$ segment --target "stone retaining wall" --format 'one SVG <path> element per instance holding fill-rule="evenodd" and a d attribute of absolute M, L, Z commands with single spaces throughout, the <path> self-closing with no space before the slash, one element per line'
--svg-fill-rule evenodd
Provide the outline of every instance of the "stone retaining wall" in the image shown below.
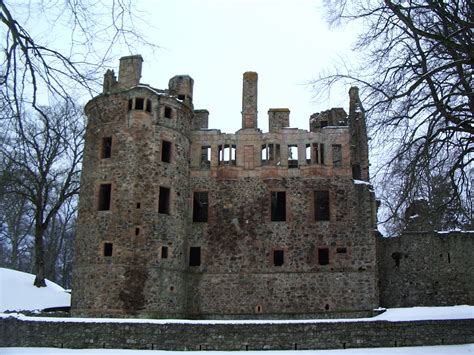
<path fill-rule="evenodd" d="M 184 324 L 122 323 L 87 323 L 70 321 L 62 322 L 18 320 L 12 317 L 0 320 L 0 347 L 33 347 L 99 348 L 182 350 L 273 350 L 336 349 L 364 347 L 390 347 L 474 343 L 474 319 L 401 322 L 376 321 L 370 322 L 311 323 L 263 324 L 210 324 L 188 323 Z"/>

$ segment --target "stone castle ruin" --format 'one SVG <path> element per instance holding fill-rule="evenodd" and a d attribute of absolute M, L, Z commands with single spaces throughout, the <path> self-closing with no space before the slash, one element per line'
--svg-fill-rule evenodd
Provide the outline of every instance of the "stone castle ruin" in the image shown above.
<path fill-rule="evenodd" d="M 349 114 L 339 108 L 312 115 L 309 121 L 309 131 L 290 127 L 289 108 L 273 108 L 268 110 L 269 132 L 263 133 L 257 126 L 257 72 L 247 72 L 243 74 L 242 127 L 234 135 L 208 128 L 208 111 L 193 109 L 193 79 L 185 74 L 171 78 L 167 89 L 162 90 L 140 83 L 142 56 L 121 57 L 118 80 L 110 69 L 105 75 L 102 94 L 91 100 L 84 108 L 88 117 L 76 242 L 72 308 L 74 314 L 88 316 L 133 316 L 155 318 L 300 318 L 366 316 L 379 306 L 422 304 L 443 298 L 448 303 L 473 303 L 473 262 L 465 248 L 472 250 L 472 233 L 459 237 L 449 234 L 442 236 L 416 232 L 411 239 L 381 238 L 376 230 L 376 199 L 369 181 L 367 130 L 357 87 L 349 90 Z M 420 273 L 412 273 L 410 267 L 421 268 Z M 453 281 L 452 272 L 460 274 Z M 422 255 L 429 250 L 429 259 Z M 448 243 L 438 243 L 444 237 Z"/>

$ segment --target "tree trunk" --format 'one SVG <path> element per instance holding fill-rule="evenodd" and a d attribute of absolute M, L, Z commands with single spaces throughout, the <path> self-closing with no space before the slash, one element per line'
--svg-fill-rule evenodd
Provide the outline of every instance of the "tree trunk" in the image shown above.
<path fill-rule="evenodd" d="M 46 287 L 45 276 L 44 256 L 43 237 L 44 228 L 40 224 L 39 226 L 40 222 L 37 222 L 37 227 L 36 225 L 35 232 L 35 270 L 36 276 L 34 282 L 34 286 L 39 287 Z"/>

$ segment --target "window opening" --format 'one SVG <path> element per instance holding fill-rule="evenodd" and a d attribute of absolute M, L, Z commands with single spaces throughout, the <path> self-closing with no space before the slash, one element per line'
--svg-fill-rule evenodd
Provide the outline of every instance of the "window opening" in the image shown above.
<path fill-rule="evenodd" d="M 138 236 L 140 233 L 140 229 L 141 228 L 137 227 L 135 229 L 135 236 Z"/>
<path fill-rule="evenodd" d="M 165 106 L 164 113 L 165 118 L 170 118 L 171 120 L 172 116 L 172 111 L 171 107 Z"/>
<path fill-rule="evenodd" d="M 172 143 L 168 141 L 163 140 L 161 148 L 162 148 L 161 160 L 164 162 L 170 163 L 171 161 L 171 151 Z"/>
<path fill-rule="evenodd" d="M 271 221 L 285 221 L 286 219 L 286 192 L 284 191 L 272 191 L 271 194 Z"/>
<path fill-rule="evenodd" d="M 111 156 L 112 141 L 112 137 L 103 137 L 102 139 L 101 154 L 101 158 L 103 159 L 110 158 Z"/>
<path fill-rule="evenodd" d="M 190 247 L 189 258 L 189 266 L 200 266 L 201 264 L 201 248 L 199 247 Z"/>
<path fill-rule="evenodd" d="M 278 144 L 268 143 L 270 144 L 263 144 L 261 150 L 261 155 L 262 165 L 280 165 L 281 160 L 280 157 L 280 145 Z"/>
<path fill-rule="evenodd" d="M 336 250 L 336 251 L 338 254 L 343 253 L 347 253 L 347 248 L 345 247 L 338 247 Z"/>
<path fill-rule="evenodd" d="M 334 167 L 341 167 L 342 163 L 342 149 L 341 145 L 337 144 L 336 145 L 332 145 L 333 164 Z"/>
<path fill-rule="evenodd" d="M 170 212 L 170 189 L 165 187 L 160 187 L 159 190 L 159 205 L 158 212 L 162 214 L 169 214 Z"/>
<path fill-rule="evenodd" d="M 194 192 L 193 203 L 193 222 L 207 222 L 208 220 L 208 192 L 199 191 L 195 191 L 197 192 Z"/>
<path fill-rule="evenodd" d="M 305 155 L 306 162 L 307 164 L 311 164 L 311 144 L 306 144 Z"/>
<path fill-rule="evenodd" d="M 102 211 L 106 210 L 110 210 L 111 192 L 111 184 L 101 184 L 99 188 L 99 199 L 98 210 Z"/>
<path fill-rule="evenodd" d="M 147 112 L 151 112 L 152 104 L 150 99 L 147 99 L 146 102 L 146 110 Z"/>
<path fill-rule="evenodd" d="M 274 266 L 282 266 L 284 263 L 284 250 L 274 250 L 273 254 L 273 258 Z"/>
<path fill-rule="evenodd" d="M 141 208 L 141 203 L 139 202 L 136 203 L 136 208 L 139 209 Z"/>
<path fill-rule="evenodd" d="M 320 121 L 320 127 L 323 128 L 327 126 L 328 126 L 328 121 L 324 120 Z"/>
<path fill-rule="evenodd" d="M 232 144 L 233 145 L 226 144 L 224 145 L 219 145 L 219 165 L 236 165 L 236 145 Z"/>
<path fill-rule="evenodd" d="M 182 100 L 181 101 L 185 100 L 185 95 L 181 94 L 179 95 L 178 96 L 178 100 Z"/>
<path fill-rule="evenodd" d="M 312 146 L 313 153 L 312 158 L 313 163 L 318 164 L 324 164 L 324 144 L 317 143 L 313 143 Z"/>
<path fill-rule="evenodd" d="M 329 191 L 315 191 L 314 194 L 314 206 L 315 220 L 317 221 L 321 221 L 330 220 L 330 212 L 329 195 Z"/>
<path fill-rule="evenodd" d="M 103 244 L 103 254 L 105 257 L 109 257 L 112 256 L 113 252 L 113 243 L 109 243 L 107 242 Z"/>
<path fill-rule="evenodd" d="M 298 168 L 298 149 L 297 145 L 289 145 L 288 148 L 288 167 L 291 168 Z"/>
<path fill-rule="evenodd" d="M 360 164 L 353 164 L 352 167 L 352 173 L 353 179 L 360 180 L 361 180 L 361 169 Z"/>
<path fill-rule="evenodd" d="M 135 110 L 142 110 L 144 109 L 144 105 L 145 101 L 144 98 L 137 98 L 139 97 L 135 98 Z"/>
<path fill-rule="evenodd" d="M 166 246 L 162 246 L 161 251 L 161 258 L 163 259 L 167 259 L 168 257 L 168 247 Z"/>
<path fill-rule="evenodd" d="M 318 261 L 319 265 L 325 265 L 329 264 L 329 249 L 327 248 L 319 248 L 318 251 Z"/>
<path fill-rule="evenodd" d="M 201 149 L 201 159 L 200 164 L 201 168 L 209 169 L 210 168 L 211 158 L 211 147 L 209 146 L 202 146 Z"/>

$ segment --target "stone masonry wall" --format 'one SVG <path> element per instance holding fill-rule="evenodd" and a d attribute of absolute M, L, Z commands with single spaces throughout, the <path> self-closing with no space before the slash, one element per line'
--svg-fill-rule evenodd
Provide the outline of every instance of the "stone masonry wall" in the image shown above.
<path fill-rule="evenodd" d="M 379 251 L 378 260 L 380 279 L 380 306 L 388 307 L 434 306 L 464 304 L 474 304 L 474 259 L 471 254 L 474 249 L 474 232 L 452 232 L 448 233 L 426 232 L 411 232 L 395 238 L 378 238 Z"/>
<path fill-rule="evenodd" d="M 474 320 L 417 321 L 413 322 L 356 322 L 334 323 L 254 324 L 175 324 L 129 323 L 82 323 L 70 321 L 62 322 L 24 321 L 11 318 L 0 319 L 0 347 L 46 347 L 91 348 L 144 349 L 155 349 L 180 351 L 185 350 L 275 350 L 336 349 L 370 347 L 395 347 L 474 343 Z"/>

